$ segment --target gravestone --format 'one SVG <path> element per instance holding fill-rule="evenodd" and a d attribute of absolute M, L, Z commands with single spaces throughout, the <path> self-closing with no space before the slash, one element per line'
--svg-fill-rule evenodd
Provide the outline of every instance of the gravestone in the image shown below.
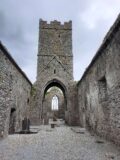
<path fill-rule="evenodd" d="M 23 121 L 22 119 L 22 131 L 29 131 L 30 129 L 30 120 L 29 119 L 25 117 Z"/>

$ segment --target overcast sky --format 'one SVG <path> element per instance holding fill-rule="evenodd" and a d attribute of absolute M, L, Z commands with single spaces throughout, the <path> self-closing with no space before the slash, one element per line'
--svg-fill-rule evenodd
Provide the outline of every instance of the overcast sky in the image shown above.
<path fill-rule="evenodd" d="M 0 0 L 0 38 L 18 64 L 26 74 L 31 81 L 34 82 L 36 78 L 37 59 L 38 41 L 38 28 L 40 18 L 49 22 L 55 19 L 62 22 L 72 20 L 73 26 L 73 44 L 74 66 L 74 79 L 79 80 L 84 72 L 85 68 L 87 67 L 101 44 L 103 39 L 110 27 L 114 22 L 118 15 L 120 11 L 120 0 Z"/>

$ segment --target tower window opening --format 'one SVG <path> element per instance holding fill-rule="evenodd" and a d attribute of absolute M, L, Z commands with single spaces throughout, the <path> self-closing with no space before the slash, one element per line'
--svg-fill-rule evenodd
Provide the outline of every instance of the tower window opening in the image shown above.
<path fill-rule="evenodd" d="M 29 97 L 27 100 L 27 104 L 29 104 Z"/>
<path fill-rule="evenodd" d="M 54 74 L 56 74 L 56 69 L 54 69 Z"/>
<path fill-rule="evenodd" d="M 58 110 L 58 98 L 55 94 L 55 96 L 53 96 L 52 101 L 52 110 L 55 111 L 53 110 Z"/>

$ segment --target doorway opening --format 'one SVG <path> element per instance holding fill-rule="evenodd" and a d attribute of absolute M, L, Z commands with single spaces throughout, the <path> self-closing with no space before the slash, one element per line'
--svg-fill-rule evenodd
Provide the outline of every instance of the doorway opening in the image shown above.
<path fill-rule="evenodd" d="M 15 108 L 11 108 L 10 115 L 9 128 L 9 134 L 14 134 L 15 133 L 15 129 L 16 117 L 16 109 Z"/>
<path fill-rule="evenodd" d="M 42 104 L 42 119 L 44 124 L 48 124 L 50 119 L 58 120 L 59 119 L 65 120 L 65 113 L 67 109 L 66 92 L 62 85 L 54 80 L 53 82 L 49 83 L 46 87 L 44 91 L 44 94 Z"/>

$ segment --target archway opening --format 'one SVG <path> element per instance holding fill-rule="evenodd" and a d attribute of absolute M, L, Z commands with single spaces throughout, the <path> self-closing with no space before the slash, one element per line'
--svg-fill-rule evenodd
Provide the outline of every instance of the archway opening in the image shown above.
<path fill-rule="evenodd" d="M 16 117 L 16 109 L 15 108 L 11 108 L 10 115 L 9 128 L 9 134 L 14 134 L 15 133 L 15 129 Z"/>
<path fill-rule="evenodd" d="M 42 119 L 44 124 L 48 124 L 50 119 L 54 119 L 55 120 L 60 119 L 65 120 L 65 113 L 67 109 L 67 108 L 66 91 L 63 85 L 62 85 L 58 82 L 54 80 L 54 81 L 51 82 L 47 84 L 45 88 L 44 93 L 42 104 Z"/>

